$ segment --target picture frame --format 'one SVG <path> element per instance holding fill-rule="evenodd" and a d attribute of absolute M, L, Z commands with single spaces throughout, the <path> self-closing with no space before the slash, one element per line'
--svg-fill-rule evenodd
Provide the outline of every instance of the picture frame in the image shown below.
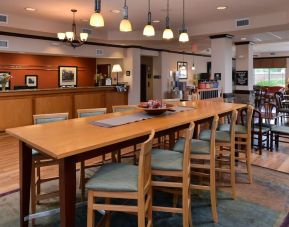
<path fill-rule="evenodd" d="M 186 62 L 178 61 L 177 64 L 177 70 L 179 73 L 179 79 L 187 79 L 188 77 L 188 63 Z M 185 67 L 185 69 L 181 69 L 184 67 Z"/>
<path fill-rule="evenodd" d="M 25 85 L 30 88 L 38 88 L 38 75 L 25 75 Z"/>
<path fill-rule="evenodd" d="M 77 87 L 78 73 L 78 67 L 76 66 L 59 66 L 58 69 L 59 87 Z"/>
<path fill-rule="evenodd" d="M 11 84 L 11 80 L 9 80 L 6 84 L 5 88 L 6 90 L 10 90 Z M 8 74 L 11 75 L 11 72 L 3 71 L 2 72 L 1 70 L 0 75 L 4 74 Z M 2 84 L 0 84 L 0 91 L 2 88 Z"/>
<path fill-rule="evenodd" d="M 220 81 L 222 76 L 221 73 L 214 73 L 214 80 L 219 81 Z"/>

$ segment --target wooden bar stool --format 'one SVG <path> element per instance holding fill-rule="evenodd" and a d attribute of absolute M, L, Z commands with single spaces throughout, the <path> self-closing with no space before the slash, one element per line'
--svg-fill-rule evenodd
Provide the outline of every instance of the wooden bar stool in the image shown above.
<path fill-rule="evenodd" d="M 166 191 L 171 192 L 175 195 L 175 190 L 181 190 L 182 200 L 182 208 L 171 207 L 153 206 L 153 211 L 166 212 L 174 213 L 178 213 L 182 214 L 183 218 L 183 226 L 185 227 L 192 226 L 191 209 L 190 182 L 190 160 L 191 140 L 195 124 L 192 122 L 190 125 L 189 129 L 185 130 L 185 143 L 182 152 L 178 152 L 170 150 L 156 149 L 152 149 L 152 176 L 156 177 L 158 176 L 165 177 L 165 179 L 159 180 L 155 177 L 152 182 L 153 188 Z M 170 178 L 176 178 L 180 181 L 175 181 Z"/>
<path fill-rule="evenodd" d="M 96 167 L 100 165 L 103 165 L 105 160 L 105 155 L 106 154 L 102 155 L 102 161 L 99 163 L 94 164 L 90 165 L 85 165 L 85 161 L 81 161 L 80 166 L 80 183 L 81 195 L 83 202 L 85 198 L 85 184 L 88 178 L 86 178 L 85 174 L 85 170 L 89 168 Z M 77 110 L 77 114 L 78 118 L 82 118 L 87 117 L 96 116 L 104 114 L 106 114 L 107 110 L 107 108 L 94 108 L 90 109 L 79 109 Z"/>
<path fill-rule="evenodd" d="M 190 152 L 191 166 L 191 175 L 199 176 L 201 177 L 206 176 L 204 177 L 209 177 L 209 181 L 207 185 L 202 182 L 199 183 L 195 182 L 190 184 L 190 189 L 205 190 L 210 191 L 211 207 L 213 219 L 216 224 L 218 222 L 218 218 L 216 196 L 216 190 L 215 167 L 215 157 L 216 153 L 215 142 L 216 129 L 218 124 L 219 116 L 214 116 L 211 126 L 211 134 L 210 141 L 201 140 L 197 139 L 191 139 L 191 148 Z M 175 151 L 182 152 L 185 142 L 184 138 L 180 138 L 175 145 L 174 148 Z M 204 172 L 209 170 L 209 173 Z"/>
<path fill-rule="evenodd" d="M 53 159 L 42 154 L 36 150 L 32 149 L 32 161 L 31 184 L 31 212 L 34 213 L 36 212 L 36 206 L 39 202 L 41 200 L 45 200 L 51 198 L 57 197 L 59 194 L 59 190 L 47 193 L 43 193 L 41 190 L 41 184 L 47 182 L 54 180 L 58 180 L 59 176 L 47 178 L 43 178 L 41 174 L 41 168 L 51 166 L 57 165 L 59 164 L 57 160 Z M 53 114 L 45 114 L 33 115 L 33 118 L 34 124 L 44 124 L 49 123 L 66 120 L 68 119 L 68 113 L 57 113 Z"/>
<path fill-rule="evenodd" d="M 216 161 L 217 161 L 219 165 L 215 168 L 217 172 L 223 173 L 221 172 L 229 173 L 230 175 L 230 184 L 232 192 L 232 198 L 235 199 L 236 197 L 236 193 L 235 170 L 235 128 L 237 116 L 237 111 L 235 110 L 231 112 L 231 116 L 230 131 L 216 131 L 216 154 L 217 158 Z M 200 139 L 203 140 L 210 141 L 211 135 L 211 130 L 203 130 L 200 134 Z"/>
<path fill-rule="evenodd" d="M 249 106 L 245 109 L 240 110 L 240 115 L 242 123 L 243 124 L 236 124 L 235 129 L 235 141 L 236 147 L 235 151 L 236 155 L 235 159 L 238 160 L 245 161 L 246 164 L 249 181 L 250 185 L 253 181 L 252 178 L 251 157 L 251 136 L 252 118 L 254 109 L 251 105 L 247 105 Z M 229 132 L 230 130 L 230 125 L 228 124 L 221 124 L 217 129 L 221 131 L 225 131 Z M 246 121 L 244 123 L 243 117 L 245 113 L 246 117 Z M 240 156 L 239 154 L 243 154 L 245 156 Z"/>
<path fill-rule="evenodd" d="M 104 219 L 107 221 L 106 226 L 109 226 L 109 216 L 111 211 L 116 211 L 133 213 L 137 213 L 138 217 L 138 227 L 145 227 L 143 226 L 152 227 L 152 196 L 151 173 L 151 152 L 154 135 L 154 131 L 152 131 L 148 140 L 141 144 L 141 148 L 139 160 L 139 166 L 120 163 L 112 163 L 103 165 L 87 183 L 86 186 L 88 192 L 87 227 L 95 227 L 94 223 L 95 219 L 94 214 L 94 210 L 105 210 L 106 212 Z M 112 198 L 129 199 L 137 201 L 137 205 L 112 205 L 110 199 Z M 105 198 L 105 204 L 96 203 L 95 198 Z M 145 224 L 145 220 L 147 217 L 147 224 Z"/>

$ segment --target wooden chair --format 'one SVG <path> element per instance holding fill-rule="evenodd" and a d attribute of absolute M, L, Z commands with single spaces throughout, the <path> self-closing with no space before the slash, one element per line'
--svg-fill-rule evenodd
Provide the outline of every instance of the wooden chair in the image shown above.
<path fill-rule="evenodd" d="M 106 154 L 102 155 L 102 160 L 100 163 L 89 165 L 85 165 L 85 161 L 81 161 L 80 166 L 80 187 L 82 194 L 81 196 L 83 201 L 84 201 L 85 197 L 85 184 L 88 178 L 86 178 L 85 174 L 85 170 L 89 168 L 96 167 L 100 165 L 103 165 L 106 158 L 105 159 L 105 155 Z M 105 114 L 106 114 L 107 110 L 107 108 L 94 108 L 92 109 L 79 109 L 77 110 L 77 114 L 78 118 L 80 118 L 94 116 Z"/>
<path fill-rule="evenodd" d="M 106 222 L 106 226 L 109 226 L 109 217 L 111 211 L 116 211 L 133 213 L 137 213 L 138 217 L 138 227 L 145 227 L 143 226 L 152 227 L 152 194 L 151 171 L 151 151 L 154 135 L 154 131 L 152 131 L 148 140 L 141 144 L 141 148 L 139 160 L 139 166 L 120 163 L 112 163 L 103 165 L 87 183 L 86 186 L 88 192 L 87 227 L 94 227 L 94 210 L 105 210 L 106 212 L 104 219 Z M 137 205 L 117 205 L 111 204 L 111 198 L 128 199 L 137 201 Z M 105 204 L 96 202 L 95 198 L 105 198 Z M 147 218 L 147 224 L 145 224 L 145 219 Z"/>
<path fill-rule="evenodd" d="M 168 103 L 168 104 L 176 102 L 179 102 L 182 101 L 178 98 L 174 98 L 176 99 L 162 99 L 162 103 Z"/>
<path fill-rule="evenodd" d="M 133 151 L 126 154 L 121 154 L 121 151 L 117 151 L 115 155 L 114 153 L 113 156 L 116 156 L 116 161 L 121 162 L 121 159 L 124 158 L 133 158 L 134 160 L 134 164 L 138 163 L 137 162 L 137 154 L 138 148 L 137 150 L 137 145 L 134 145 L 133 147 Z M 138 109 L 136 105 L 119 105 L 117 106 L 112 106 L 112 109 L 114 113 L 117 112 L 126 112 Z"/>
<path fill-rule="evenodd" d="M 211 128 L 211 134 L 210 141 L 206 141 L 197 139 L 191 139 L 191 149 L 190 153 L 191 163 L 191 175 L 202 177 L 209 177 L 209 182 L 206 186 L 202 181 L 198 185 L 197 182 L 191 183 L 190 188 L 200 190 L 210 190 L 211 206 L 213 219 L 216 224 L 218 221 L 216 197 L 215 161 L 216 150 L 215 145 L 215 140 L 216 130 L 218 123 L 219 117 L 215 116 L 212 121 Z M 175 151 L 181 152 L 184 146 L 184 139 L 180 138 L 177 142 L 174 147 Z M 209 170 L 209 173 L 204 172 Z"/>
<path fill-rule="evenodd" d="M 287 107 L 283 105 L 282 101 L 284 100 L 284 97 L 282 92 L 277 92 L 274 94 L 277 108 L 277 113 L 279 113 L 283 114 L 281 118 L 281 123 L 283 123 L 283 118 L 289 118 L 289 109 L 287 105 Z"/>
<path fill-rule="evenodd" d="M 32 149 L 32 161 L 31 184 L 31 212 L 34 213 L 36 212 L 36 205 L 40 202 L 38 201 L 45 200 L 51 198 L 57 197 L 59 194 L 59 190 L 52 192 L 47 193 L 43 193 L 41 190 L 41 184 L 47 182 L 54 180 L 57 180 L 59 177 L 42 178 L 41 173 L 41 168 L 51 166 L 58 165 L 58 161 L 46 156 L 42 154 L 36 150 Z M 57 113 L 53 114 L 45 114 L 33 115 L 33 118 L 34 124 L 42 124 L 49 123 L 66 120 L 68 119 L 68 113 Z"/>
<path fill-rule="evenodd" d="M 158 176 L 165 177 L 164 179 L 158 181 L 158 178 L 154 178 L 152 182 L 153 189 L 163 190 L 175 193 L 175 190 L 181 190 L 182 200 L 182 208 L 157 206 L 153 205 L 153 211 L 165 212 L 176 213 L 181 213 L 183 217 L 183 226 L 185 227 L 192 226 L 191 209 L 190 182 L 190 162 L 191 140 L 195 124 L 192 122 L 187 130 L 186 129 L 185 142 L 183 148 L 180 152 L 175 151 L 171 150 L 155 149 L 152 150 L 152 176 L 156 177 Z M 178 178 L 180 181 L 175 181 L 170 178 Z"/>
<path fill-rule="evenodd" d="M 218 165 L 219 166 L 214 169 L 220 173 L 224 172 L 230 174 L 230 183 L 232 194 L 232 198 L 235 199 L 236 197 L 236 193 L 235 170 L 235 128 L 237 116 L 237 112 L 235 109 L 231 114 L 230 131 L 216 131 L 216 157 L 217 157 L 216 161 Z M 211 137 L 211 130 L 203 130 L 200 134 L 200 139 L 203 140 L 210 141 Z"/>
<path fill-rule="evenodd" d="M 246 164 L 249 181 L 250 185 L 253 181 L 252 179 L 251 160 L 251 138 L 252 118 L 254 109 L 251 105 L 247 105 L 249 106 L 245 109 L 240 110 L 240 112 L 241 124 L 236 124 L 235 129 L 235 141 L 236 147 L 235 152 L 236 156 L 236 160 L 240 160 L 245 161 Z M 219 132 L 220 131 L 228 131 L 229 133 L 230 128 L 230 124 L 223 124 L 218 127 Z M 246 120 L 244 122 L 244 116 L 246 116 Z M 243 156 L 238 155 L 243 153 Z"/>

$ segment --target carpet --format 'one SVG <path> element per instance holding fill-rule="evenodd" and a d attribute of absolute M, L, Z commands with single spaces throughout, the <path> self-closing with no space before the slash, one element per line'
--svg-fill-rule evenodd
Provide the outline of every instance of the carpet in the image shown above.
<path fill-rule="evenodd" d="M 254 179 L 254 184 L 251 185 L 247 184 L 247 176 L 243 174 L 237 174 L 237 200 L 232 200 L 230 196 L 230 188 L 222 188 L 218 189 L 218 204 L 219 224 L 214 224 L 212 220 L 210 205 L 209 194 L 205 192 L 198 192 L 194 191 L 192 197 L 192 214 L 194 226 L 207 227 L 243 227 L 247 226 L 254 227 L 273 227 L 277 226 L 288 227 L 289 195 L 289 175 L 279 172 L 259 167 L 253 167 Z M 0 226 L 11 227 L 19 226 L 19 192 L 0 197 Z M 166 213 L 154 213 L 153 225 L 157 227 L 175 227 L 182 226 L 182 217 L 179 215 L 173 215 Z M 122 213 L 114 212 L 111 218 L 111 226 L 120 227 L 133 227 L 137 226 L 137 221 L 136 216 Z M 56 215 L 37 219 L 35 226 L 59 226 L 59 214 Z M 82 227 L 86 226 L 86 205 L 81 205 L 76 210 L 76 226 Z M 168 205 L 172 202 L 172 198 L 170 194 L 158 192 L 154 194 L 154 202 L 159 205 Z M 44 211 L 58 206 L 57 200 L 52 200 L 38 206 L 38 210 Z M 58 182 L 53 182 L 44 187 L 48 189 L 56 186 Z M 95 219 L 99 220 L 101 216 L 99 213 Z M 241 164 L 239 168 L 245 168 Z M 78 198 L 80 196 L 78 191 Z"/>

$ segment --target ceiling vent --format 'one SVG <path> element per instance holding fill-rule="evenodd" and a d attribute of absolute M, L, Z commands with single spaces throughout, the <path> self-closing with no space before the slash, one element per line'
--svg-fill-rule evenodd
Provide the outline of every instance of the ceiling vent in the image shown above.
<path fill-rule="evenodd" d="M 0 23 L 7 24 L 8 22 L 8 16 L 3 14 L 0 14 Z"/>
<path fill-rule="evenodd" d="M 7 40 L 0 40 L 0 48 L 8 48 L 9 47 L 8 43 L 9 44 Z"/>
<path fill-rule="evenodd" d="M 103 55 L 103 50 L 99 49 L 96 49 L 96 55 L 97 55 L 100 56 L 98 55 Z"/>
<path fill-rule="evenodd" d="M 241 19 L 237 19 L 236 22 L 236 26 L 237 28 L 250 26 L 250 19 L 248 18 L 245 18 Z"/>
<path fill-rule="evenodd" d="M 92 30 L 87 28 L 83 28 L 82 31 L 84 33 L 88 33 L 86 34 L 90 35 L 92 34 Z"/>

